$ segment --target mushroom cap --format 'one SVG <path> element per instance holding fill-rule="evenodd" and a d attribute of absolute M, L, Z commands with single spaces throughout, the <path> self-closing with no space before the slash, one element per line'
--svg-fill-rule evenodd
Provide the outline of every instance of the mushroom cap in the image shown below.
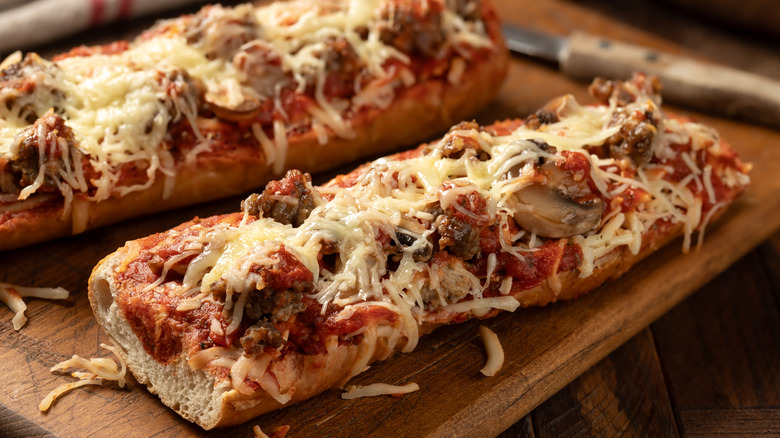
<path fill-rule="evenodd" d="M 540 236 L 554 238 L 570 237 L 590 231 L 599 225 L 605 208 L 605 203 L 601 198 L 594 196 L 586 182 L 581 179 L 576 179 L 571 173 L 561 170 L 553 160 L 549 159 L 533 167 L 537 174 L 527 177 L 527 183 L 515 190 L 506 200 L 507 206 L 514 212 L 513 218 L 519 226 Z M 517 177 L 518 169 L 512 169 L 507 173 L 507 177 Z"/>

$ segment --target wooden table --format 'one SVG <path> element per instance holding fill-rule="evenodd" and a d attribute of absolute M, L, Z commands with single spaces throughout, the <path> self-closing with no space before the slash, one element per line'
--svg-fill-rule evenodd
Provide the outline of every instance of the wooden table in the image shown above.
<path fill-rule="evenodd" d="M 658 436 L 780 433 L 780 256 L 780 199 L 773 194 L 779 192 L 780 131 L 694 113 L 720 131 L 755 165 L 754 185 L 711 232 L 701 252 L 680 256 L 678 241 L 641 263 L 618 282 L 613 282 L 576 302 L 520 311 L 484 322 L 498 333 L 508 351 L 504 372 L 494 379 L 478 377 L 484 354 L 476 333 L 477 322 L 442 329 L 425 338 L 416 352 L 376 366 L 356 379 L 358 383 L 418 381 L 424 390 L 400 399 L 367 399 L 347 404 L 332 390 L 313 400 L 229 430 L 205 433 L 177 417 L 131 379 L 127 391 L 111 387 L 79 390 L 59 401 L 46 416 L 35 411 L 38 400 L 51 388 L 66 380 L 48 373 L 49 366 L 75 353 L 89 357 L 98 354 L 98 343 L 107 340 L 93 321 L 84 294 L 88 272 L 98 259 L 126 240 L 171 227 L 194 216 L 235 210 L 240 198 L 184 209 L 5 254 L 0 254 L 0 281 L 67 286 L 75 296 L 64 304 L 32 300 L 27 313 L 31 320 L 21 332 L 12 331 L 9 311 L 0 308 L 0 373 L 0 436 L 183 436 L 251 436 L 251 424 L 261 424 L 265 430 L 278 424 L 292 424 L 291 436 L 363 436 L 375 431 L 381 436 L 559 436 L 621 435 Z M 686 55 L 708 58 L 780 79 L 780 54 L 769 40 L 725 31 L 650 0 L 519 1 L 496 0 L 503 19 L 564 35 L 576 29 Z M 477 118 L 483 122 L 527 115 L 555 95 L 570 93 L 587 100 L 585 86 L 559 75 L 552 66 L 517 57 L 500 97 Z M 148 18 L 86 33 L 39 49 L 49 54 L 77 44 L 95 44 L 129 36 L 150 22 Z"/>

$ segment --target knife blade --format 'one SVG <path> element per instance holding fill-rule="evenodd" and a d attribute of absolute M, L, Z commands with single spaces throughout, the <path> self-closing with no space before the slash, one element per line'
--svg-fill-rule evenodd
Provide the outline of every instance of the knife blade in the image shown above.
<path fill-rule="evenodd" d="M 766 77 L 712 63 L 670 54 L 653 49 L 614 41 L 576 31 L 567 37 L 558 36 L 505 23 L 502 28 L 509 49 L 513 52 L 557 63 L 563 73 L 576 79 L 589 80 L 599 76 L 611 79 L 629 79 L 635 70 L 658 76 L 663 86 L 662 94 L 665 100 L 699 110 L 742 119 L 780 128 L 780 82 Z"/>

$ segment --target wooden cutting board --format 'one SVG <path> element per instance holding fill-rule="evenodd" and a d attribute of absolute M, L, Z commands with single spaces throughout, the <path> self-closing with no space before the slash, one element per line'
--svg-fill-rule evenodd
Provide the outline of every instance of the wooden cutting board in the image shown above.
<path fill-rule="evenodd" d="M 306 402 L 229 429 L 207 433 L 178 417 L 131 378 L 124 390 L 112 384 L 78 389 L 56 402 L 46 415 L 36 408 L 48 391 L 73 378 L 51 374 L 48 368 L 76 353 L 87 358 L 109 354 L 98 345 L 109 340 L 96 326 L 86 298 L 87 278 L 97 261 L 128 240 L 169 228 L 197 215 L 204 216 L 237 210 L 240 197 L 137 220 L 49 243 L 0 254 L 0 282 L 40 286 L 63 286 L 71 291 L 71 298 L 63 302 L 28 299 L 28 324 L 19 332 L 13 330 L 10 310 L 0 306 L 0 373 L 0 436 L 54 435 L 63 437 L 154 436 L 252 436 L 251 426 L 257 424 L 267 431 L 278 425 L 291 425 L 289 437 L 428 436 L 495 436 L 755 246 L 780 226 L 780 140 L 780 132 L 737 122 L 697 115 L 731 141 L 746 161 L 754 162 L 753 185 L 718 224 L 708 229 L 704 247 L 688 255 L 681 254 L 679 240 L 647 259 L 619 279 L 574 302 L 524 310 L 483 321 L 442 328 L 422 340 L 415 352 L 375 365 L 351 383 L 419 383 L 421 391 L 398 398 L 386 397 L 341 401 L 339 390 L 331 390 Z M 497 1 L 504 19 L 564 34 L 576 28 L 681 54 L 683 49 L 586 8 L 561 1 L 535 2 L 519 7 L 511 0 Z M 552 97 L 568 92 L 586 101 L 585 85 L 567 80 L 547 66 L 520 59 L 512 61 L 510 75 L 498 100 L 477 118 L 482 122 L 527 115 Z M 500 375 L 489 379 L 478 372 L 486 359 L 477 329 L 483 323 L 496 331 L 506 351 L 506 362 Z"/>

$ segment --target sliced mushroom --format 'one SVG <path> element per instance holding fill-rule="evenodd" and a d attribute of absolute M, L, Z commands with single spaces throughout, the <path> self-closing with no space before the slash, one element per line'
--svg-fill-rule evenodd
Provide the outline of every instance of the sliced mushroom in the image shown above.
<path fill-rule="evenodd" d="M 249 99 L 245 100 L 238 105 L 232 108 L 227 106 L 223 106 L 224 104 L 215 102 L 211 95 L 206 95 L 206 101 L 208 106 L 218 118 L 233 122 L 249 121 L 255 119 L 260 113 L 262 111 L 263 107 L 260 101 L 256 99 Z"/>
<path fill-rule="evenodd" d="M 547 161 L 538 168 L 541 177 L 515 191 L 507 200 L 508 206 L 514 211 L 513 218 L 519 226 L 540 236 L 554 238 L 568 237 L 590 231 L 599 225 L 605 207 L 602 199 L 592 196 L 589 188 L 584 181 L 578 181 L 570 174 L 559 169 L 554 162 Z"/>

